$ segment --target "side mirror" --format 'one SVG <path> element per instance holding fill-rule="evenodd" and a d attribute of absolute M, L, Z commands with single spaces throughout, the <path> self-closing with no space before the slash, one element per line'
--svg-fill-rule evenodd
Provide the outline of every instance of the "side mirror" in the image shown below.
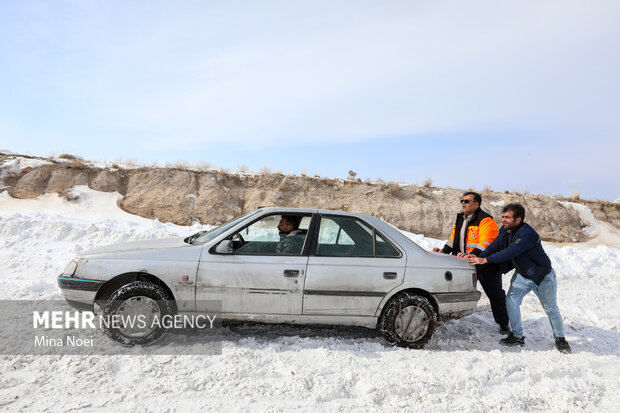
<path fill-rule="evenodd" d="M 216 246 L 215 251 L 216 253 L 221 254 L 232 254 L 233 252 L 233 245 L 231 240 L 223 240 Z"/>

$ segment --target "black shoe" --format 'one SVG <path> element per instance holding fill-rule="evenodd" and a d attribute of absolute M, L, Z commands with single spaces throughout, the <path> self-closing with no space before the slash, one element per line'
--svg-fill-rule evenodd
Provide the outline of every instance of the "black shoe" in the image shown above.
<path fill-rule="evenodd" d="M 504 325 L 500 325 L 499 333 L 505 335 L 507 335 L 511 333 L 511 329 L 508 323 Z"/>
<path fill-rule="evenodd" d="M 557 350 L 561 352 L 566 354 L 570 354 L 572 351 L 570 346 L 564 337 L 559 337 L 555 339 L 555 343 Z"/>
<path fill-rule="evenodd" d="M 522 346 L 525 344 L 524 337 L 519 338 L 515 336 L 511 331 L 508 336 L 508 337 L 505 338 L 500 340 L 500 344 L 508 346 L 518 346 L 516 345 Z"/>

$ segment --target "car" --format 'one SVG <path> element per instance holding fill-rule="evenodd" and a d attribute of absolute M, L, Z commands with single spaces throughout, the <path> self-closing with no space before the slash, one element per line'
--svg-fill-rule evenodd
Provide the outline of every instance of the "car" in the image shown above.
<path fill-rule="evenodd" d="M 204 302 L 221 301 L 221 317 L 225 320 L 247 320 L 268 323 L 348 325 L 379 329 L 390 345 L 421 349 L 431 338 L 439 321 L 462 317 L 473 313 L 481 294 L 478 290 L 475 269 L 462 259 L 423 249 L 393 226 L 377 218 L 361 214 L 330 210 L 272 207 L 266 207 L 251 211 L 209 231 L 202 231 L 185 238 L 142 241 L 108 246 L 86 252 L 73 259 L 58 278 L 58 284 L 67 302 L 77 309 L 110 315 L 127 313 L 139 303 L 154 307 L 157 312 L 190 314 L 205 311 Z M 159 330 L 138 332 L 118 329 L 105 332 L 124 344 L 148 344 L 163 335 Z M 281 248 L 283 241 L 293 241 L 288 250 Z M 281 230 L 292 221 L 286 233 Z"/>

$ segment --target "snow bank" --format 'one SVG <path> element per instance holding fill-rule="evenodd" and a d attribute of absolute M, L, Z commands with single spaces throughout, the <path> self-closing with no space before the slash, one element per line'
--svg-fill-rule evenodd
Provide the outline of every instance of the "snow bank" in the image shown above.
<path fill-rule="evenodd" d="M 183 227 L 168 223 L 163 223 L 129 214 L 118 208 L 117 204 L 121 197 L 118 193 L 105 193 L 92 191 L 85 186 L 80 186 L 72 189 L 71 196 L 78 199 L 71 202 L 55 194 L 46 194 L 34 199 L 18 200 L 13 198 L 5 191 L 0 194 L 0 260 L 3 264 L 3 282 L 8 288 L 0 289 L 0 299 L 63 299 L 56 285 L 55 278 L 74 256 L 84 251 L 105 245 L 127 241 L 174 237 L 188 235 L 208 227 L 199 225 Z"/>
<path fill-rule="evenodd" d="M 42 165 L 51 164 L 53 163 L 47 160 L 30 158 L 26 158 L 19 156 L 10 157 L 3 162 L 0 166 L 0 168 L 5 168 L 15 172 L 18 172 L 26 168 L 35 168 Z"/>
<path fill-rule="evenodd" d="M 0 407 L 4 410 L 67 411 L 80 409 L 123 412 L 176 410 L 241 411 L 395 411 L 532 411 L 618 411 L 620 390 L 619 309 L 620 250 L 604 245 L 572 245 L 559 247 L 545 244 L 558 275 L 558 300 L 574 355 L 562 355 L 553 348 L 550 325 L 534 294 L 526 296 L 522 308 L 526 345 L 523 349 L 508 349 L 498 345 L 499 335 L 484 294 L 473 316 L 442 323 L 424 351 L 389 347 L 375 332 L 361 328 L 312 327 L 259 325 L 230 325 L 224 329 L 223 356 L 0 356 Z M 61 298 L 54 279 L 74 255 L 86 249 L 117 242 L 188 235 L 204 227 L 183 227 L 135 217 L 117 208 L 118 194 L 98 193 L 79 187 L 72 203 L 55 195 L 45 195 L 35 200 L 17 200 L 0 193 L 0 258 L 2 286 L 0 299 Z M 406 234 L 424 248 L 440 247 L 444 241 Z M 510 276 L 504 276 L 504 288 L 508 288 Z"/>

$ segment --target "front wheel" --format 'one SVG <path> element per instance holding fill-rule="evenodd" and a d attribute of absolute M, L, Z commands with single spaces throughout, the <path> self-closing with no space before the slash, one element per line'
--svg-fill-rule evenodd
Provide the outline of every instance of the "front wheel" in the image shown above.
<path fill-rule="evenodd" d="M 136 344 L 150 344 L 161 338 L 165 331 L 162 321 L 165 316 L 169 316 L 175 313 L 174 303 L 168 292 L 160 286 L 151 282 L 137 281 L 123 286 L 114 292 L 106 302 L 103 311 L 103 315 L 108 322 L 103 325 L 104 332 L 112 339 L 122 344 L 132 346 Z"/>
<path fill-rule="evenodd" d="M 392 299 L 387 303 L 379 321 L 379 329 L 389 343 L 397 346 L 417 349 L 422 348 L 431 338 L 437 326 L 437 314 L 433 306 L 427 298 L 413 293 L 401 293 Z"/>

